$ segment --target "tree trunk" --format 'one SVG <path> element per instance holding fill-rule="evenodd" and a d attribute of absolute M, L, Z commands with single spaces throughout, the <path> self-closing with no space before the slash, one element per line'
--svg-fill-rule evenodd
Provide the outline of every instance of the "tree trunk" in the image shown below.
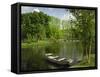
<path fill-rule="evenodd" d="M 89 50 L 88 59 L 88 63 L 90 63 L 91 57 L 91 41 L 89 45 Z"/>
<path fill-rule="evenodd" d="M 83 44 L 83 59 L 85 59 L 87 53 L 87 49 L 85 44 Z"/>

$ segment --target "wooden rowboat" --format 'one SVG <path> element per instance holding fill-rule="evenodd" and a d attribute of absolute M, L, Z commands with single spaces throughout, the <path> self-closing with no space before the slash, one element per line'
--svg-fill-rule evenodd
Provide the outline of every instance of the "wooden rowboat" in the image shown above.
<path fill-rule="evenodd" d="M 67 59 L 63 57 L 63 58 L 58 57 L 60 56 L 55 56 L 51 53 L 47 53 L 49 54 L 45 54 L 45 57 L 48 62 L 53 64 L 57 66 L 62 66 L 66 67 L 64 66 L 69 67 L 70 65 L 73 61 L 70 59 L 71 60 L 67 60 Z"/>

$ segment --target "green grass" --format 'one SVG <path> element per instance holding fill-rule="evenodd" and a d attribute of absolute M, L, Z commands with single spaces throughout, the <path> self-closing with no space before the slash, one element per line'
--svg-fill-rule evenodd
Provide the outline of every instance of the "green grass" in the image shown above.
<path fill-rule="evenodd" d="M 95 66 L 95 54 L 91 54 L 90 62 L 89 64 L 87 59 L 85 59 L 79 63 L 74 65 L 69 68 L 71 68 L 84 67 L 91 67 Z"/>
<path fill-rule="evenodd" d="M 50 41 L 42 40 L 40 40 L 36 42 L 27 43 L 23 43 L 21 44 L 22 48 L 31 48 L 35 46 L 44 46 L 50 43 Z"/>

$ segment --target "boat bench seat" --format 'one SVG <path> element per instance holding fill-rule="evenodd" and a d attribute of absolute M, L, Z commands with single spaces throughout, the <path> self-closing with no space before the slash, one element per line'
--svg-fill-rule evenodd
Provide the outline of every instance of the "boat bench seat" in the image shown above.
<path fill-rule="evenodd" d="M 58 61 L 62 61 L 66 59 L 67 58 L 60 58 L 62 59 L 58 59 Z"/>
<path fill-rule="evenodd" d="M 50 56 L 47 58 L 54 59 L 55 59 L 59 57 L 60 56 Z"/>

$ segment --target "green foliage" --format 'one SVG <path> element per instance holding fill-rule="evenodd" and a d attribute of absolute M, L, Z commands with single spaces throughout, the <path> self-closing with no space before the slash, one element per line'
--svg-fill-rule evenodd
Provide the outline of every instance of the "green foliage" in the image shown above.
<path fill-rule="evenodd" d="M 95 34 L 95 29 L 94 29 L 95 28 L 95 11 L 94 10 L 77 10 L 77 9 L 71 10 L 72 14 L 75 16 L 76 20 L 72 21 L 72 23 L 74 23 L 75 24 L 75 27 L 73 28 L 73 32 L 79 38 L 83 40 L 86 40 L 89 39 L 90 37 L 95 36 L 94 34 Z M 79 33 L 77 34 L 77 33 Z M 83 38 L 83 37 L 85 37 Z M 75 33 L 76 33 L 76 34 Z M 78 35 L 78 36 L 77 35 Z"/>
<path fill-rule="evenodd" d="M 25 42 L 29 42 L 33 41 L 44 40 L 50 38 L 60 39 L 62 34 L 62 30 L 60 28 L 60 24 L 59 26 L 60 19 L 56 18 L 52 16 L 47 16 L 49 15 L 42 13 L 44 12 L 35 12 L 31 13 L 28 13 L 22 14 L 22 22 L 21 27 L 22 33 L 21 31 L 22 41 Z"/>
<path fill-rule="evenodd" d="M 50 17 L 42 12 L 37 13 L 39 12 L 34 12 L 32 13 L 22 14 L 22 22 L 21 27 L 22 33 L 21 31 L 22 35 L 22 40 L 27 39 L 31 36 L 31 38 L 39 40 L 39 39 L 43 39 L 47 36 L 46 33 L 47 35 L 46 28 L 48 28 L 47 25 L 48 27 L 48 23 L 50 19 Z"/>
<path fill-rule="evenodd" d="M 60 20 L 54 17 L 51 17 L 51 19 L 49 23 L 50 35 L 51 37 L 50 38 L 60 39 L 60 30 L 61 32 L 60 26 L 60 22 L 59 24 Z"/>
<path fill-rule="evenodd" d="M 79 10 L 75 9 L 72 9 L 70 10 L 73 15 L 74 17 L 75 15 L 76 20 L 75 20 L 71 22 L 75 24 L 75 27 L 72 28 L 72 32 L 74 35 L 74 37 L 80 39 L 81 43 L 82 41 L 83 51 L 83 57 L 86 56 L 88 56 L 88 60 L 90 58 L 90 54 L 92 50 L 92 45 L 95 38 L 95 11 L 93 10 L 81 10 L 77 9 Z"/>

